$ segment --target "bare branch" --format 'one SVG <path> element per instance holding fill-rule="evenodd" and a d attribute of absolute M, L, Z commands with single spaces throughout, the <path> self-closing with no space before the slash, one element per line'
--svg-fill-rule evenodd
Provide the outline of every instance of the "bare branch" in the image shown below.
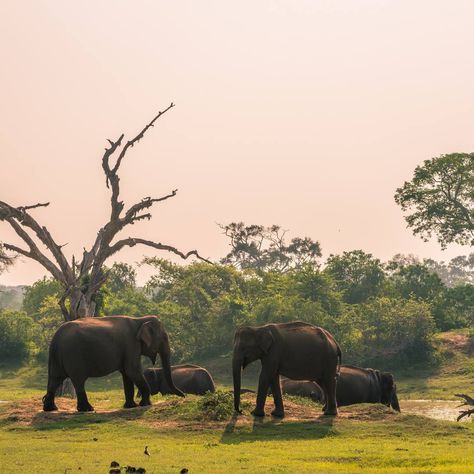
<path fill-rule="evenodd" d="M 50 203 L 48 202 L 46 203 L 38 203 L 33 205 L 27 206 L 21 206 L 17 208 L 18 210 L 23 211 L 24 211 L 40 207 L 45 207 L 49 206 Z"/>
<path fill-rule="evenodd" d="M 135 215 L 142 210 L 150 208 L 154 203 L 160 202 L 164 201 L 173 197 L 177 194 L 178 190 L 174 189 L 168 194 L 162 197 L 158 198 L 154 198 L 146 197 L 140 202 L 130 207 L 131 208 L 127 211 L 123 220 L 126 223 L 131 222 L 135 220 Z"/>
<path fill-rule="evenodd" d="M 25 253 L 25 251 L 19 251 L 17 246 L 15 251 L 11 244 L 4 244 L 5 248 L 12 250 L 35 260 L 45 267 L 59 282 L 64 282 L 64 278 L 59 268 L 55 266 L 53 262 L 44 255 L 39 249 L 33 240 L 18 222 L 12 217 L 5 219 L 11 226 L 17 234 L 29 247 L 29 252 Z"/>
<path fill-rule="evenodd" d="M 126 143 L 126 144 L 122 150 L 112 171 L 114 173 L 116 173 L 120 166 L 122 160 L 125 156 L 128 150 L 128 148 L 133 147 L 135 143 L 142 139 L 144 135 L 150 127 L 153 127 L 155 122 L 163 115 L 168 111 L 175 106 L 173 102 L 164 110 L 159 112 L 153 119 L 150 123 L 146 125 L 142 131 L 134 138 Z"/>
<path fill-rule="evenodd" d="M 5 220 L 14 228 L 16 232 L 28 245 L 32 253 L 36 255 L 35 259 L 48 269 L 59 281 L 63 282 L 72 280 L 72 270 L 59 246 L 56 243 L 49 232 L 45 227 L 41 227 L 38 223 L 25 209 L 28 208 L 43 207 L 48 204 L 38 204 L 33 206 L 29 206 L 16 208 L 0 200 L 0 220 Z M 38 238 L 48 249 L 51 252 L 59 266 L 60 270 L 41 252 L 24 228 L 28 228 L 32 230 Z M 62 271 L 63 278 L 58 278 Z"/>
<path fill-rule="evenodd" d="M 117 242 L 109 249 L 108 256 L 109 257 L 117 252 L 126 246 L 128 247 L 132 247 L 138 244 L 143 245 L 154 248 L 158 250 L 164 250 L 175 254 L 179 256 L 185 260 L 191 256 L 194 256 L 200 260 L 212 264 L 213 262 L 200 256 L 197 250 L 192 250 L 186 253 L 180 251 L 174 247 L 165 244 L 157 243 L 151 241 L 139 238 L 130 238 L 124 239 Z"/>

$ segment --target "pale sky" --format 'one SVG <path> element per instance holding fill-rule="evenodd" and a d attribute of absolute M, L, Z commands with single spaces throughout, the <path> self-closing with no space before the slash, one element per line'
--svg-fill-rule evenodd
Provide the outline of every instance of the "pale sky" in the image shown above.
<path fill-rule="evenodd" d="M 132 226 L 123 236 L 138 236 L 174 245 L 185 251 L 195 248 L 213 260 L 226 254 L 227 242 L 215 224 L 236 221 L 268 225 L 279 224 L 290 231 L 290 236 L 309 236 L 321 242 L 324 255 L 360 248 L 386 260 L 399 252 L 445 260 L 470 251 L 468 247 L 451 246 L 443 253 L 435 240 L 427 244 L 410 233 L 392 195 L 422 161 L 444 153 L 473 151 L 474 73 L 474 1 L 399 0 L 271 0 L 226 1 L 48 0 L 2 0 L 0 6 L 1 109 L 0 124 L 1 199 L 17 206 L 50 200 L 50 207 L 33 211 L 40 223 L 46 225 L 60 244 L 68 243 L 66 250 L 80 256 L 83 245 L 89 246 L 109 213 L 109 202 L 100 161 L 107 138 L 116 138 L 123 132 L 131 136 L 172 101 L 177 104 L 129 154 L 121 169 L 122 196 L 129 205 L 145 196 L 160 196 L 178 187 L 178 196 L 155 208 L 153 220 Z M 24 259 L 0 277 L 0 284 L 29 284 L 46 273 L 41 266 Z M 167 255 L 139 246 L 116 255 L 118 261 L 137 262 L 144 255 Z M 6 224 L 0 222 L 0 241 L 19 243 Z M 141 271 L 141 283 L 149 274 Z"/>

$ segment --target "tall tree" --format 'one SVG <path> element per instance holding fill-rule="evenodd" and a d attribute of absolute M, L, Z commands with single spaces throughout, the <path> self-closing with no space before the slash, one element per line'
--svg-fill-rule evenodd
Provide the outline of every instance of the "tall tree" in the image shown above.
<path fill-rule="evenodd" d="M 233 222 L 224 226 L 220 226 L 224 233 L 230 240 L 231 251 L 221 260 L 221 263 L 229 264 L 241 269 L 272 270 L 283 272 L 310 264 L 314 265 L 321 256 L 321 248 L 319 242 L 315 241 L 308 237 L 301 238 L 297 237 L 288 242 L 286 238 L 286 231 L 276 224 L 269 227 L 259 225 L 251 225 L 247 226 L 242 222 Z"/>
<path fill-rule="evenodd" d="M 350 304 L 356 304 L 364 302 L 369 298 L 376 295 L 381 291 L 385 277 L 383 267 L 379 259 L 375 258 L 370 254 L 366 253 L 361 250 L 352 250 L 354 251 L 345 252 L 341 255 L 332 255 L 327 259 L 325 271 L 335 280 L 338 290 L 342 292 L 344 301 Z"/>
<path fill-rule="evenodd" d="M 443 248 L 452 242 L 467 245 L 474 245 L 474 153 L 453 153 L 426 160 L 423 165 L 417 166 L 412 179 L 396 190 L 395 200 L 408 214 L 405 218 L 413 233 L 427 242 L 434 234 Z"/>
<path fill-rule="evenodd" d="M 110 203 L 111 207 L 110 218 L 98 231 L 94 243 L 88 250 L 84 249 L 82 258 L 79 262 L 73 257 L 69 262 L 63 251 L 63 246 L 59 245 L 45 226 L 40 225 L 33 216 L 31 211 L 48 206 L 50 203 L 40 203 L 24 206 L 16 206 L 0 201 L 0 220 L 9 224 L 26 246 L 19 246 L 12 243 L 4 244 L 5 249 L 35 260 L 43 266 L 61 284 L 63 291 L 60 304 L 64 320 L 96 315 L 96 295 L 107 279 L 107 274 L 104 270 L 104 263 L 111 257 L 125 247 L 132 247 L 139 244 L 159 250 L 165 250 L 186 259 L 191 256 L 202 259 L 196 250 L 184 253 L 173 246 L 137 237 L 131 237 L 118 239 L 118 234 L 125 228 L 141 220 L 149 220 L 152 216 L 149 210 L 154 204 L 168 200 L 176 195 L 177 189 L 168 194 L 157 198 L 147 197 L 127 208 L 120 198 L 119 177 L 118 173 L 123 160 L 132 147 L 138 143 L 161 116 L 175 106 L 172 102 L 166 109 L 160 112 L 133 138 L 123 144 L 124 134 L 114 141 L 108 140 L 109 145 L 105 150 L 102 159 L 102 166 L 105 176 L 106 187 L 111 191 Z"/>

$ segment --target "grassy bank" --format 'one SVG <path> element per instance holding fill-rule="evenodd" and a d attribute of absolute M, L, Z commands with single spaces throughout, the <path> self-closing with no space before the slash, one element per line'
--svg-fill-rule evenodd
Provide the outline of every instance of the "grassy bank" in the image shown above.
<path fill-rule="evenodd" d="M 0 472 L 61 473 L 67 472 L 106 473 L 112 460 L 124 466 L 144 467 L 148 473 L 178 473 L 184 466 L 191 472 L 232 472 L 244 470 L 251 472 L 424 473 L 474 473 L 474 451 L 472 447 L 474 424 L 432 420 L 423 416 L 396 413 L 382 406 L 362 405 L 342 408 L 338 418 L 322 417 L 318 405 L 288 397 L 285 402 L 287 417 L 282 421 L 267 417 L 261 422 L 248 414 L 255 398 L 251 393 L 244 396 L 244 416 L 233 417 L 231 399 L 224 397 L 210 412 L 203 409 L 202 398 L 189 396 L 184 399 L 156 396 L 152 407 L 122 410 L 123 396 L 120 377 L 116 375 L 88 381 L 88 392 L 97 413 L 76 414 L 74 400 L 58 399 L 59 413 L 45 413 L 41 412 L 41 401 L 46 381 L 46 368 L 41 365 L 36 366 L 0 368 L 0 399 L 8 403 L 0 403 Z M 440 365 L 396 373 L 401 400 L 410 398 L 425 399 L 453 399 L 456 392 L 474 393 L 474 373 L 473 358 L 465 339 L 453 333 L 446 333 L 439 338 Z M 231 383 L 228 357 L 202 363 L 211 370 L 218 385 L 227 389 Z M 259 367 L 256 363 L 244 376 L 244 386 L 254 389 Z M 149 458 L 142 453 L 146 445 L 151 453 Z M 217 421 L 213 409 L 221 410 Z"/>
<path fill-rule="evenodd" d="M 76 472 L 105 473 L 112 460 L 122 464 L 146 468 L 147 472 L 175 473 L 186 467 L 191 472 L 232 472 L 242 470 L 253 472 L 404 472 L 408 473 L 433 472 L 474 472 L 474 451 L 469 449 L 474 433 L 473 425 L 436 421 L 412 415 L 399 415 L 384 407 L 364 405 L 344 408 L 337 419 L 323 417 L 313 406 L 287 401 L 288 417 L 282 421 L 267 418 L 262 421 L 255 420 L 246 412 L 242 417 L 231 417 L 221 422 L 200 418 L 198 397 L 189 397 L 185 400 L 163 399 L 150 409 L 110 410 L 111 402 L 96 400 L 98 413 L 77 414 L 73 412 L 73 401 L 60 399 L 61 412 L 47 414 L 41 413 L 39 401 L 13 403 L 0 407 L 0 472 Z M 142 453 L 146 444 L 151 454 L 149 458 Z"/>

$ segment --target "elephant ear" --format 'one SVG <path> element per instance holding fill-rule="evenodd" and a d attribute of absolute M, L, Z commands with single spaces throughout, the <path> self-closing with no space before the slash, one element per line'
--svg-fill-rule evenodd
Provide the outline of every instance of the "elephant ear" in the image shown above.
<path fill-rule="evenodd" d="M 270 330 L 266 330 L 261 333 L 260 338 L 260 346 L 264 353 L 268 353 L 274 341 L 274 340 L 273 336 Z"/>
<path fill-rule="evenodd" d="M 153 337 L 153 330 L 152 325 L 150 321 L 143 323 L 139 330 L 137 334 L 137 339 L 145 344 L 145 346 L 149 347 L 152 343 Z"/>

